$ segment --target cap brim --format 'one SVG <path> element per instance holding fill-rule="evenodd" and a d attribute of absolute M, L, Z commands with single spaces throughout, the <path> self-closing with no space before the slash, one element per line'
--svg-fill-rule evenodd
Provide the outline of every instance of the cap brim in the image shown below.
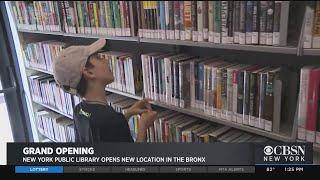
<path fill-rule="evenodd" d="M 106 40 L 104 39 L 100 39 L 90 45 L 88 47 L 90 52 L 90 56 L 91 55 L 97 52 L 102 49 L 105 45 L 106 44 Z"/>

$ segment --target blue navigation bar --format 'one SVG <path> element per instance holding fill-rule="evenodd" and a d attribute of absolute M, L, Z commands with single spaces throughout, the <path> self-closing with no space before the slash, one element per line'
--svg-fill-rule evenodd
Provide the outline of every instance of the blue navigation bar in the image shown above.
<path fill-rule="evenodd" d="M 15 169 L 15 173 L 63 173 L 63 166 L 16 166 Z"/>

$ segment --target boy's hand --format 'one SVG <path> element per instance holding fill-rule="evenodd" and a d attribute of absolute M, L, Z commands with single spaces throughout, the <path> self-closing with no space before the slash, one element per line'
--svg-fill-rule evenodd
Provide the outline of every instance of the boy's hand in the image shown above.
<path fill-rule="evenodd" d="M 144 113 L 145 112 L 153 110 L 151 108 L 150 102 L 149 104 L 150 99 L 145 98 L 145 99 L 139 101 L 134 104 L 130 107 L 125 115 L 126 119 L 129 119 L 131 116 Z"/>
<path fill-rule="evenodd" d="M 144 131 L 152 125 L 157 116 L 157 113 L 158 112 L 150 110 L 152 111 L 148 111 L 141 114 L 141 117 L 139 121 L 138 120 L 139 124 L 138 126 L 139 130 L 140 130 Z"/>
<path fill-rule="evenodd" d="M 147 128 L 149 128 L 153 123 L 157 116 L 157 112 L 150 110 L 150 111 L 142 113 L 141 116 L 140 120 L 138 122 L 138 130 L 136 142 L 144 142 L 146 137 Z"/>

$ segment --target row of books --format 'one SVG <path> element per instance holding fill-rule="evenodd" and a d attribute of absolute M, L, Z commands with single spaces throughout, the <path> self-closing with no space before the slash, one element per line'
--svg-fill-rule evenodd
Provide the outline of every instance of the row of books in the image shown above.
<path fill-rule="evenodd" d="M 36 68 L 44 70 L 51 72 L 53 72 L 53 61 L 59 54 L 62 50 L 65 45 L 64 43 L 56 41 L 42 41 L 44 42 L 29 43 L 24 46 L 24 54 L 26 67 Z"/>
<path fill-rule="evenodd" d="M 72 96 L 57 85 L 52 75 L 44 74 L 40 73 L 28 77 L 28 78 L 30 85 L 30 90 L 32 97 L 33 101 L 43 104 L 45 104 L 58 110 L 71 116 L 73 116 L 73 109 L 74 105 L 72 102 Z"/>
<path fill-rule="evenodd" d="M 157 118 L 154 123 L 147 131 L 147 142 L 169 143 L 174 142 L 200 142 L 204 143 L 215 142 L 270 142 L 271 140 L 264 137 L 259 136 L 251 134 L 229 127 L 209 122 L 193 117 L 179 113 L 169 110 L 159 108 L 155 109 L 158 113 Z M 137 101 L 130 98 L 115 94 L 107 94 L 107 100 L 112 107 L 118 112 L 125 113 L 127 109 L 133 105 Z M 131 132 L 133 138 L 136 139 L 137 132 L 138 128 L 138 122 L 141 116 L 137 115 L 132 117 L 129 121 L 129 125 Z"/>
<path fill-rule="evenodd" d="M 303 43 L 303 47 L 306 48 L 320 48 L 320 2 L 318 1 L 310 1 L 306 7 L 304 21 L 305 21 L 304 26 L 304 31 L 303 36 L 304 34 Z"/>
<path fill-rule="evenodd" d="M 158 112 L 158 116 L 153 126 L 149 128 L 147 134 L 147 138 L 148 142 L 161 142 L 165 143 L 178 142 L 182 143 L 189 142 L 205 143 L 220 142 L 229 143 L 252 142 L 258 142 L 262 143 L 271 142 L 271 140 L 267 138 L 247 133 L 227 126 L 221 125 L 216 124 L 211 122 L 207 122 L 197 118 L 189 116 L 169 110 L 161 110 Z"/>
<path fill-rule="evenodd" d="M 149 53 L 151 54 L 141 54 L 143 77 L 143 82 L 144 96 L 153 100 L 184 108 L 198 109 L 206 114 L 217 118 L 274 132 L 279 133 L 280 129 L 280 122 L 283 113 L 294 112 L 295 107 L 289 107 L 288 102 L 289 96 L 284 94 L 288 89 L 289 79 L 293 77 L 292 73 L 284 68 L 267 66 L 238 64 L 228 62 L 220 57 L 201 58 L 184 54 Z"/>
<path fill-rule="evenodd" d="M 119 36 L 136 36 L 136 31 L 139 37 L 146 38 L 185 40 L 201 42 L 205 41 L 214 43 L 233 44 L 255 44 L 279 46 L 287 46 L 288 29 L 289 11 L 291 5 L 289 1 L 130 1 L 44 1 L 12 1 L 10 4 L 18 29 L 45 31 L 60 31 L 68 33 L 74 33 L 96 35 Z M 319 26 L 320 22 L 319 7 L 319 2 L 312 2 L 307 3 L 305 16 L 304 35 L 303 42 L 305 48 L 320 48 L 320 35 Z M 296 4 L 294 2 L 292 6 L 302 6 L 302 4 Z M 292 36 L 298 36 L 297 32 Z"/>
<path fill-rule="evenodd" d="M 298 139 L 306 141 L 320 144 L 320 66 L 306 66 L 301 69 L 300 80 L 299 100 L 298 117 Z"/>
<path fill-rule="evenodd" d="M 103 52 L 98 54 L 100 58 L 107 59 L 109 67 L 113 74 L 114 80 L 112 83 L 107 85 L 107 87 L 111 88 L 132 94 L 136 95 L 137 94 L 141 94 L 142 88 L 142 79 L 141 66 L 141 62 L 137 60 L 134 60 L 130 54 L 122 52 L 109 51 L 107 52 Z"/>
<path fill-rule="evenodd" d="M 289 1 L 141 1 L 137 3 L 138 15 L 139 36 L 149 38 L 164 39 L 189 40 L 201 42 L 204 41 L 227 44 L 257 44 L 281 46 L 286 46 L 287 30 L 288 23 L 284 23 L 283 19 L 288 19 L 289 13 Z"/>
<path fill-rule="evenodd" d="M 60 31 L 68 33 L 74 33 L 98 35 L 119 36 L 134 36 L 133 32 L 130 27 L 132 23 L 130 20 L 131 14 L 130 6 L 131 2 L 125 1 L 12 1 L 11 4 L 14 17 L 15 17 L 18 29 L 36 30 L 43 31 Z"/>
<path fill-rule="evenodd" d="M 36 112 L 36 121 L 37 127 L 39 132 L 44 135 L 50 139 L 55 141 L 56 142 L 74 142 L 75 140 L 75 136 L 73 122 L 72 120 L 65 117 L 49 110 L 43 109 L 45 110 L 40 110 Z"/>

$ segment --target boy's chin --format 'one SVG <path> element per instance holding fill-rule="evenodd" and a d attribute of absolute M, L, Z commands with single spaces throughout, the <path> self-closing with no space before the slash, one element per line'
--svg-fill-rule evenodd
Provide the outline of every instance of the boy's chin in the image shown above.
<path fill-rule="evenodd" d="M 106 85 L 110 84 L 115 80 L 113 78 L 108 80 L 107 81 Z"/>

